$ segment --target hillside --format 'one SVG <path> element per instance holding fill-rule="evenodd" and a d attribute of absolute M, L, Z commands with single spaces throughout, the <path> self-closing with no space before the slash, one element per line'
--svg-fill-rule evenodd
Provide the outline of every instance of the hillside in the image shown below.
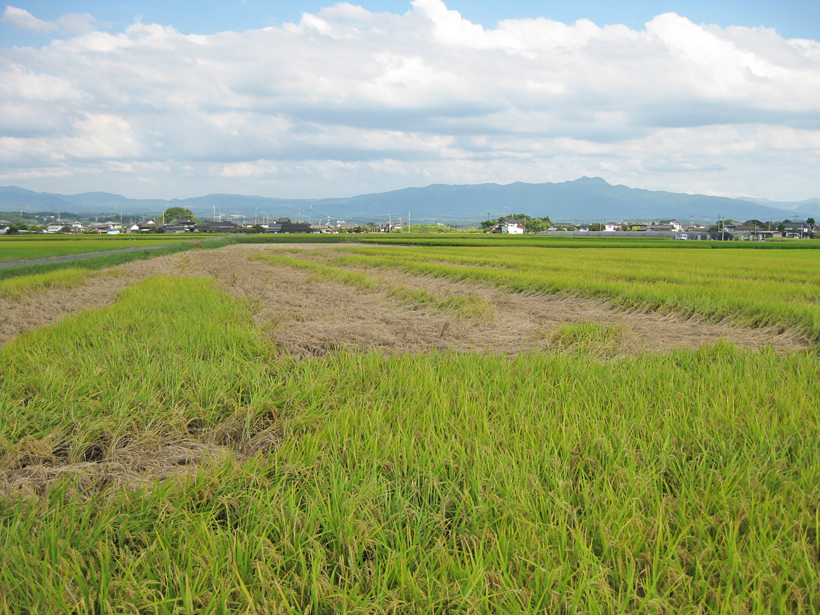
<path fill-rule="evenodd" d="M 646 190 L 611 184 L 600 178 L 583 177 L 569 182 L 532 184 L 517 182 L 512 184 L 436 185 L 342 198 L 318 199 L 280 199 L 261 196 L 214 194 L 184 199 L 130 199 L 117 194 L 94 192 L 71 195 L 40 193 L 16 187 L 0 187 L 0 211 L 62 211 L 156 213 L 172 206 L 186 207 L 203 216 L 213 215 L 214 211 L 231 216 L 280 216 L 364 220 L 378 220 L 410 216 L 413 221 L 450 221 L 473 222 L 506 214 L 525 213 L 535 216 L 549 216 L 555 220 L 632 220 L 670 218 L 705 220 L 715 220 L 719 218 L 774 220 L 811 217 L 820 218 L 820 198 L 795 203 L 737 199 Z"/>

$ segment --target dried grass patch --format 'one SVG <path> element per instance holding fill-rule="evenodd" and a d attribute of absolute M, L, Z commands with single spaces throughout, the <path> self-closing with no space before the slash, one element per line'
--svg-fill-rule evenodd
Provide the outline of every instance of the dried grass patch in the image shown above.
<path fill-rule="evenodd" d="M 8 467 L 0 473 L 0 497 L 7 495 L 20 495 L 26 497 L 44 497 L 55 483 L 65 480 L 72 481 L 74 495 L 82 499 L 109 487 L 121 489 L 138 490 L 168 479 L 180 480 L 204 470 L 215 468 L 231 462 L 244 463 L 254 456 L 275 450 L 282 442 L 281 428 L 277 425 L 257 426 L 249 431 L 245 419 L 234 418 L 193 438 L 181 435 L 175 438 L 161 438 L 152 433 L 130 434 L 124 440 L 95 442 L 88 445 L 82 461 L 69 463 L 67 453 L 62 446 L 44 438 L 29 445 L 25 442 L 19 443 L 16 455 L 7 461 Z"/>

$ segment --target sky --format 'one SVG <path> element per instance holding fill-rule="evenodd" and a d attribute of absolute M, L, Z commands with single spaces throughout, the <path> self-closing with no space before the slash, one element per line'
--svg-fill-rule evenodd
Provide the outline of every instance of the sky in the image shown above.
<path fill-rule="evenodd" d="M 185 198 L 217 192 L 288 198 L 340 197 L 434 184 L 558 182 L 596 175 L 611 183 L 654 190 L 796 201 L 820 196 L 820 1 L 574 2 L 430 0 L 372 0 L 358 3 L 207 0 L 188 2 L 73 0 L 17 1 L 0 12 L 0 185 L 69 194 L 102 190 L 136 198 Z"/>

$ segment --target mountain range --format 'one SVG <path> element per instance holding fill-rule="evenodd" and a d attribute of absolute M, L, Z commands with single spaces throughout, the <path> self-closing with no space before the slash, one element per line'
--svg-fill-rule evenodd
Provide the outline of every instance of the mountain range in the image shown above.
<path fill-rule="evenodd" d="M 531 216 L 548 216 L 555 221 L 654 220 L 676 218 L 680 220 L 713 221 L 719 218 L 738 220 L 758 219 L 764 221 L 790 219 L 820 218 L 820 199 L 816 198 L 798 202 L 778 202 L 761 199 L 741 199 L 645 190 L 610 184 L 601 178 L 583 177 L 573 181 L 535 184 L 517 182 L 512 184 L 436 185 L 342 198 L 316 199 L 288 199 L 230 194 L 215 194 L 183 199 L 131 199 L 112 193 L 92 192 L 73 195 L 36 192 L 13 186 L 0 187 L 0 211 L 21 211 L 26 212 L 59 211 L 90 214 L 117 213 L 156 215 L 169 207 L 178 206 L 190 209 L 201 218 L 220 215 L 224 217 L 267 218 L 287 217 L 357 221 L 379 221 L 409 217 L 413 223 L 435 221 L 468 223 L 515 213 L 525 213 Z"/>

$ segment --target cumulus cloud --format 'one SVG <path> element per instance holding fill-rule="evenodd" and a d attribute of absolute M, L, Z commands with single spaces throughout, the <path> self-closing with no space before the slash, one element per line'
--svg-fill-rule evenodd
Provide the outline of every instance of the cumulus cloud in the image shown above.
<path fill-rule="evenodd" d="M 4 23 L 7 23 L 18 29 L 42 32 L 48 32 L 58 29 L 58 25 L 53 22 L 45 21 L 40 19 L 23 9 L 10 6 L 6 6 L 5 10 L 0 18 Z"/>
<path fill-rule="evenodd" d="M 816 170 L 820 157 L 820 42 L 784 39 L 768 29 L 701 26 L 671 12 L 655 17 L 639 32 L 620 25 L 601 27 L 585 19 L 569 25 L 545 19 L 505 20 L 492 29 L 469 22 L 439 0 L 415 0 L 405 14 L 373 13 L 345 2 L 302 17 L 299 22 L 241 32 L 186 36 L 171 27 L 137 22 L 120 32 L 102 32 L 90 15 L 66 15 L 53 24 L 8 6 L 2 18 L 17 27 L 61 29 L 71 34 L 44 47 L 3 49 L 0 58 L 0 102 L 4 163 L 25 173 L 37 168 L 44 178 L 50 166 L 100 180 L 108 161 L 121 184 L 125 175 L 154 180 L 176 195 L 239 189 L 288 196 L 334 196 L 433 183 L 557 181 L 598 174 L 616 183 L 684 191 L 720 190 L 782 198 L 820 195 Z M 765 170 L 773 167 L 790 170 L 793 180 L 767 184 Z M 792 191 L 787 195 L 770 192 L 785 186 Z"/>

